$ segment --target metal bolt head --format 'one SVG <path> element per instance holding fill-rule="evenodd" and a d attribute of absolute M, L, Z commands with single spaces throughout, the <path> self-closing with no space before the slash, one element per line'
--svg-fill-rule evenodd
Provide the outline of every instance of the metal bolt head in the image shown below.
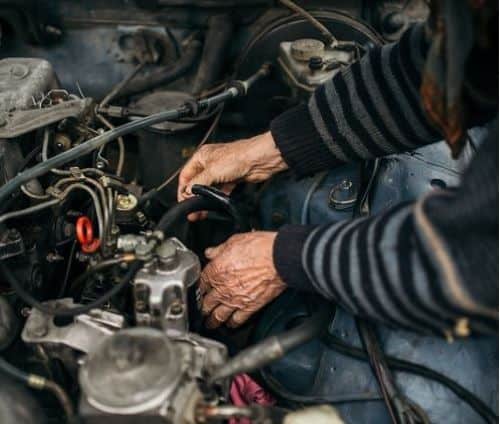
<path fill-rule="evenodd" d="M 157 256 L 163 265 L 172 266 L 175 262 L 177 255 L 177 247 L 173 241 L 169 239 L 167 239 L 160 244 L 156 251 Z"/>
<path fill-rule="evenodd" d="M 173 315 L 179 315 L 183 313 L 184 309 L 183 305 L 179 302 L 174 302 L 170 307 L 170 313 Z"/>
<path fill-rule="evenodd" d="M 116 200 L 117 210 L 122 211 L 129 211 L 135 208 L 136 207 L 138 202 L 136 197 L 131 194 L 127 194 L 129 195 L 118 195 Z"/>

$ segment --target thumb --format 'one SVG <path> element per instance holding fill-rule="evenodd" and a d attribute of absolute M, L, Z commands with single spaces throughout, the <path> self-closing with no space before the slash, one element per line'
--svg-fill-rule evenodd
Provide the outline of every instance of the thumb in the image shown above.
<path fill-rule="evenodd" d="M 217 182 L 217 178 L 213 176 L 213 174 L 208 170 L 204 170 L 197 175 L 189 181 L 189 182 L 186 186 L 185 191 L 188 195 L 192 195 L 192 186 L 196 184 L 210 186 Z"/>

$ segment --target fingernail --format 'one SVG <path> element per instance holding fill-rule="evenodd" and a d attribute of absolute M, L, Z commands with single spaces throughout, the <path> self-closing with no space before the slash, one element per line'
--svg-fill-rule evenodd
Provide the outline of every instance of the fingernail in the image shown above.
<path fill-rule="evenodd" d="M 205 251 L 205 256 L 208 257 L 212 255 L 214 251 L 214 249 L 212 248 L 207 248 Z"/>

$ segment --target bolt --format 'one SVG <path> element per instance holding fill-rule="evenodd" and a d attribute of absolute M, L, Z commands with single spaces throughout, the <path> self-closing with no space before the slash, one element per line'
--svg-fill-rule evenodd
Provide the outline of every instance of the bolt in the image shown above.
<path fill-rule="evenodd" d="M 146 304 L 144 300 L 136 300 L 135 305 L 135 310 L 138 312 L 144 312 L 146 309 Z"/>
<path fill-rule="evenodd" d="M 117 204 L 117 209 L 120 210 L 125 211 L 129 211 L 133 209 L 137 204 L 137 198 L 130 194 L 128 195 L 118 195 L 116 200 Z"/>
<path fill-rule="evenodd" d="M 136 214 L 136 217 L 140 225 L 142 225 L 146 223 L 147 219 L 143 212 L 138 211 Z"/>
<path fill-rule="evenodd" d="M 71 223 L 65 223 L 63 227 L 63 233 L 65 237 L 71 237 L 74 233 L 74 225 Z"/>
<path fill-rule="evenodd" d="M 178 302 L 174 303 L 173 303 L 170 308 L 170 313 L 173 315 L 179 315 L 183 313 L 184 308 L 182 304 Z"/>

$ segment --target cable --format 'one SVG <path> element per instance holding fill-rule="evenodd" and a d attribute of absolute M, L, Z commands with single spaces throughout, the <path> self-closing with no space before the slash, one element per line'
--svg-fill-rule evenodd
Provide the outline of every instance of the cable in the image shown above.
<path fill-rule="evenodd" d="M 420 376 L 438 382 L 449 389 L 465 402 L 489 423 L 494 423 L 498 422 L 498 418 L 490 407 L 486 404 L 474 394 L 450 378 L 428 367 L 388 355 L 385 355 L 386 361 L 390 368 L 396 371 L 405 372 Z M 368 355 L 363 349 L 349 345 L 339 338 L 329 333 L 325 333 L 321 340 L 324 344 L 342 354 L 364 361 L 368 361 Z"/>
<path fill-rule="evenodd" d="M 124 255 L 117 258 L 113 258 L 104 260 L 92 266 L 89 266 L 85 272 L 75 279 L 72 283 L 70 287 L 70 294 L 80 289 L 89 277 L 96 273 L 107 269 L 120 264 L 136 260 L 135 255 Z"/>
<path fill-rule="evenodd" d="M 7 375 L 13 379 L 20 382 L 25 385 L 36 390 L 48 390 L 58 399 L 69 423 L 76 423 L 76 418 L 73 406 L 69 397 L 62 387 L 53 381 L 41 376 L 34 374 L 29 374 L 15 367 L 0 357 L 0 371 Z"/>
<path fill-rule="evenodd" d="M 62 283 L 57 297 L 60 298 L 64 297 L 66 290 L 67 284 L 69 280 L 69 276 L 71 269 L 71 267 L 75 253 L 77 245 L 77 240 L 74 240 L 71 247 L 65 272 L 64 278 Z"/>
<path fill-rule="evenodd" d="M 31 152 L 27 154 L 19 168 L 18 172 L 21 172 L 41 151 L 42 147 L 41 145 L 37 145 Z"/>
<path fill-rule="evenodd" d="M 317 19 L 311 14 L 307 11 L 290 0 L 277 0 L 286 7 L 290 9 L 303 17 L 311 23 L 314 27 L 318 29 L 326 40 L 329 46 L 334 46 L 338 44 L 338 41 L 328 29 Z"/>
<path fill-rule="evenodd" d="M 251 85 L 259 79 L 269 75 L 270 71 L 270 64 L 265 64 L 251 77 L 244 81 L 237 81 L 221 93 L 197 101 L 193 104 L 185 104 L 175 109 L 171 109 L 154 114 L 147 117 L 131 121 L 106 132 L 76 146 L 22 172 L 10 180 L 0 188 L 0 204 L 3 202 L 23 184 L 45 173 L 50 170 L 61 166 L 91 152 L 96 149 L 117 138 L 136 131 L 143 128 L 151 126 L 158 123 L 190 115 L 194 112 L 206 110 L 218 104 L 226 101 L 246 94 Z"/>
<path fill-rule="evenodd" d="M 112 101 L 123 89 L 143 68 L 146 62 L 141 62 L 136 66 L 130 74 L 112 88 L 112 89 L 102 100 L 99 104 L 98 109 L 102 109 Z"/>
<path fill-rule="evenodd" d="M 383 399 L 379 394 L 363 393 L 356 396 L 342 394 L 333 396 L 303 395 L 293 393 L 285 388 L 271 375 L 264 369 L 262 369 L 259 374 L 262 380 L 269 389 L 276 395 L 284 400 L 290 401 L 295 403 L 308 405 L 325 404 L 345 403 L 369 401 L 379 401 Z"/>
<path fill-rule="evenodd" d="M 54 199 L 24 209 L 12 211 L 13 212 L 6 213 L 0 216 L 0 224 L 10 219 L 19 217 L 31 214 L 56 205 L 56 204 L 60 203 L 60 199 Z"/>
<path fill-rule="evenodd" d="M 97 299 L 87 304 L 71 308 L 59 308 L 55 309 L 43 304 L 32 296 L 29 292 L 24 289 L 17 279 L 5 264 L 5 261 L 0 261 L 0 271 L 22 301 L 30 306 L 39 310 L 49 315 L 67 317 L 72 317 L 89 312 L 91 310 L 100 307 L 127 286 L 134 277 L 136 273 L 142 266 L 142 261 L 137 260 L 132 262 L 127 272 L 119 283 L 115 285 L 106 293 Z"/>
<path fill-rule="evenodd" d="M 148 201 L 154 198 L 162 190 L 175 180 L 182 170 L 184 166 L 183 164 L 172 174 L 163 181 L 160 185 L 156 187 L 151 189 L 142 195 L 139 199 L 139 204 L 143 204 Z M 208 140 L 215 130 L 220 120 L 223 111 L 223 107 L 221 107 L 211 124 L 207 131 L 201 140 L 196 147 L 193 154 L 197 152 Z"/>

